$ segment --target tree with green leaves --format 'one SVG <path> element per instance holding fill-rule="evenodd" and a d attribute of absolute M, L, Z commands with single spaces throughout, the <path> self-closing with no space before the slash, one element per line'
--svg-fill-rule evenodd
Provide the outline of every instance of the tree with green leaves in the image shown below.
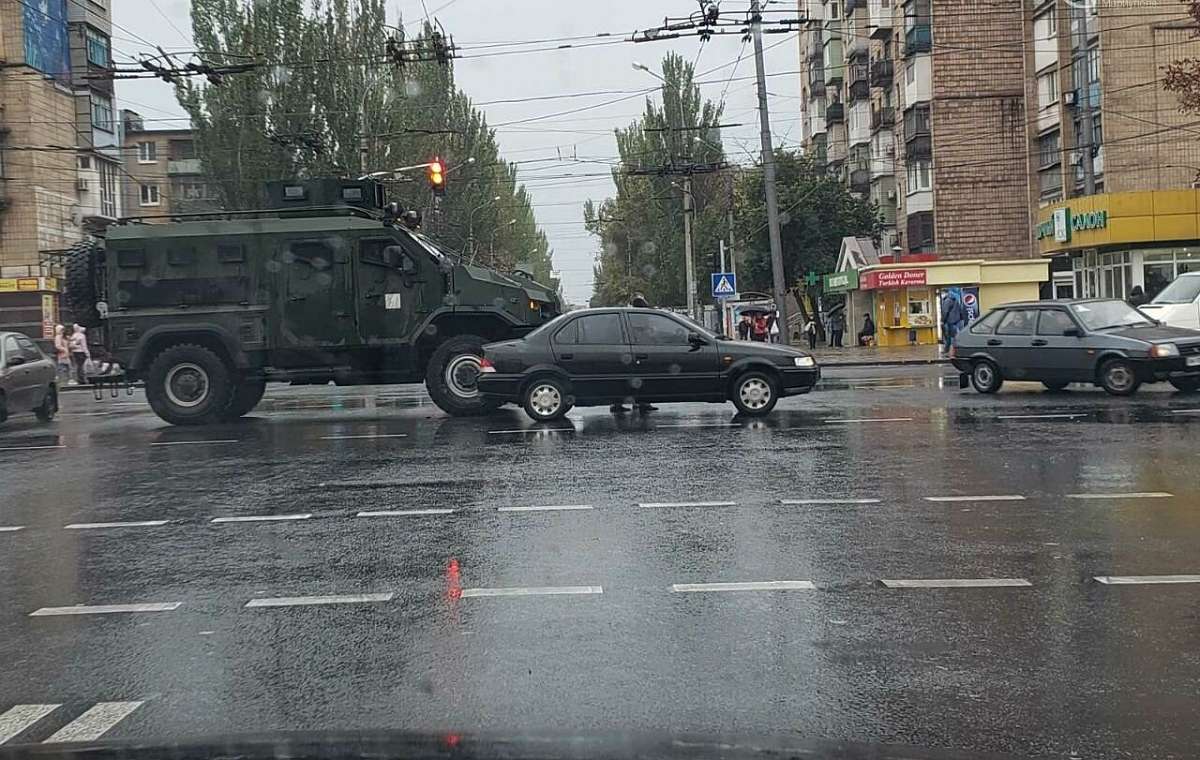
<path fill-rule="evenodd" d="M 218 84 L 189 80 L 177 86 L 177 97 L 193 121 L 197 150 L 207 177 L 227 209 L 261 208 L 267 181 L 322 176 L 353 177 L 440 158 L 449 168 L 446 194 L 436 215 L 430 213 L 431 196 L 420 171 L 389 181 L 389 197 L 409 208 L 426 209 L 427 230 L 443 244 L 482 264 L 503 268 L 522 267 L 543 282 L 551 283 L 551 250 L 535 219 L 529 195 L 520 184 L 514 167 L 503 160 L 494 131 L 455 83 L 452 64 L 438 62 L 429 54 L 399 66 L 387 56 L 389 40 L 428 53 L 439 31 L 427 23 L 414 38 L 387 24 L 384 0 L 192 0 L 191 9 L 194 39 L 205 60 L 215 65 L 261 63 L 246 73 L 225 76 Z"/>
<path fill-rule="evenodd" d="M 626 304 L 634 293 L 643 293 L 652 305 L 681 307 L 687 303 L 684 240 L 683 175 L 674 173 L 691 164 L 720 164 L 724 158 L 719 127 L 723 107 L 703 98 L 694 80 L 694 67 L 677 54 L 670 54 L 662 61 L 663 103 L 647 97 L 644 114 L 627 128 L 615 130 L 620 163 L 611 173 L 618 192 L 598 205 L 589 201 L 584 207 L 585 228 L 599 239 L 600 253 L 595 267 L 592 306 Z M 707 274 L 715 265 L 728 196 L 723 178 L 718 174 L 696 174 L 692 176 L 693 228 L 696 275 L 699 293 L 707 298 Z"/>

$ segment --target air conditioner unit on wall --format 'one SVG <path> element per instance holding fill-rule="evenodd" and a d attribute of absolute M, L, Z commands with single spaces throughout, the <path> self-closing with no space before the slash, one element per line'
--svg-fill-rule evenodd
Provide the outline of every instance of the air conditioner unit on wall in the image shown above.
<path fill-rule="evenodd" d="M 1062 98 L 1063 105 L 1069 107 L 1073 107 L 1077 105 L 1078 96 L 1076 90 L 1072 90 L 1063 93 Z"/>
<path fill-rule="evenodd" d="M 1078 150 L 1070 151 L 1069 161 L 1072 166 L 1080 166 L 1083 162 L 1083 152 Z"/>

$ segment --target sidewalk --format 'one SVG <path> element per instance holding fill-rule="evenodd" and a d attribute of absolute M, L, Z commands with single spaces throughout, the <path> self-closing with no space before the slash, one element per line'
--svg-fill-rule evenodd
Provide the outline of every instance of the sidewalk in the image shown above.
<path fill-rule="evenodd" d="M 819 364 L 825 367 L 857 367 L 885 366 L 928 365 L 948 364 L 950 360 L 939 353 L 938 346 L 928 345 L 893 347 L 856 347 L 832 348 L 818 344 L 813 353 Z M 807 342 L 802 342 L 797 347 L 807 351 Z"/>

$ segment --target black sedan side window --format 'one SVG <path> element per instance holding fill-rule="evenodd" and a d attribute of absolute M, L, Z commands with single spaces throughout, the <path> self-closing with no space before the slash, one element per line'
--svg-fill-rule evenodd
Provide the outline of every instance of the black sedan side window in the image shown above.
<path fill-rule="evenodd" d="M 6 363 L 16 357 L 23 355 L 14 336 L 9 336 L 4 341 L 3 350 L 3 358 Z"/>
<path fill-rule="evenodd" d="M 587 315 L 577 318 L 571 323 L 567 325 L 555 335 L 555 342 L 562 344 L 603 345 L 618 345 L 626 343 L 619 313 Z"/>
<path fill-rule="evenodd" d="M 688 345 L 689 329 L 672 319 L 661 315 L 633 313 L 628 315 L 629 324 L 633 343 L 640 345 Z"/>
<path fill-rule="evenodd" d="M 554 335 L 554 342 L 558 344 L 569 345 L 573 345 L 578 343 L 578 328 L 579 320 L 577 319 L 570 322 L 560 329 Z"/>
<path fill-rule="evenodd" d="M 1019 336 L 1033 335 L 1035 322 L 1037 317 L 1037 310 L 1013 310 L 1001 321 L 997 329 L 997 334 Z"/>
<path fill-rule="evenodd" d="M 1069 315 L 1064 311 L 1056 309 L 1041 311 L 1037 330 L 1037 334 L 1041 336 L 1063 336 L 1064 331 L 1077 327 Z"/>
<path fill-rule="evenodd" d="M 36 345 L 28 339 L 17 335 L 17 341 L 23 351 L 27 361 L 38 361 L 42 359 L 43 355 Z"/>

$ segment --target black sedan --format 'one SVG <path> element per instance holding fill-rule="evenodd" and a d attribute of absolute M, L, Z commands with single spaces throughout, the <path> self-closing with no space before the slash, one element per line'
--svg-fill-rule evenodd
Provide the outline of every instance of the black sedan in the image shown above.
<path fill-rule="evenodd" d="M 485 345 L 478 386 L 481 393 L 497 401 L 520 403 L 536 422 L 559 419 L 574 406 L 591 406 L 632 401 L 639 403 L 688 402 L 733 403 L 741 413 L 754 416 L 768 415 L 781 397 L 808 393 L 820 379 L 820 369 L 811 355 L 779 345 L 736 341 L 712 333 L 675 314 L 654 309 L 612 308 L 583 310 L 561 316 L 521 339 Z"/>
<path fill-rule="evenodd" d="M 1052 390 L 1061 390 L 1071 383 L 1097 384 L 1112 395 L 1132 395 L 1142 383 L 1166 381 L 1184 393 L 1200 390 L 1200 331 L 1165 326 L 1118 299 L 1013 303 L 998 307 L 960 333 L 955 342 L 954 366 L 962 373 L 964 388 L 968 378 L 980 393 L 995 393 L 1005 380 L 1039 381 Z"/>

